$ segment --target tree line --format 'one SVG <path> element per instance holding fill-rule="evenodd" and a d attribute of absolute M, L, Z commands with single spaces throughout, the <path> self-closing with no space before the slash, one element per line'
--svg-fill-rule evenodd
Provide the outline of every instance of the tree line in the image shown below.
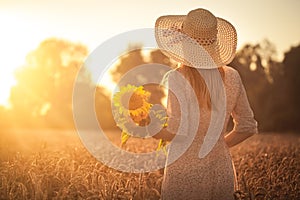
<path fill-rule="evenodd" d="M 9 128 L 44 128 L 71 129 L 75 128 L 73 120 L 72 105 L 72 95 L 74 82 L 80 68 L 84 65 L 84 61 L 89 52 L 85 45 L 55 38 L 49 38 L 44 41 L 33 51 L 26 56 L 26 64 L 18 69 L 15 74 L 17 84 L 11 88 L 10 101 L 10 110 L 0 105 L 0 126 L 2 130 Z M 283 61 L 276 61 L 276 49 L 271 42 L 265 40 L 257 44 L 247 44 L 237 51 L 236 56 L 230 65 L 239 71 L 247 92 L 248 97 L 258 122 L 260 131 L 300 131 L 300 104 L 300 96 L 299 92 L 300 84 L 300 45 L 293 47 L 285 53 Z M 136 47 L 127 54 L 120 57 L 120 61 L 114 68 L 111 73 L 113 81 L 118 82 L 124 73 L 139 65 L 149 63 L 160 63 L 166 65 L 175 65 L 158 50 L 153 50 L 147 55 L 143 54 L 141 50 Z M 116 128 L 111 111 L 111 104 L 109 92 L 104 87 L 95 85 L 88 70 L 84 73 L 80 73 L 79 81 L 88 88 L 95 88 L 95 109 L 98 120 L 103 129 Z M 165 94 L 157 85 L 149 84 L 144 87 L 152 93 L 150 101 L 154 103 L 160 103 Z M 164 72 L 157 72 L 157 78 L 161 79 Z"/>

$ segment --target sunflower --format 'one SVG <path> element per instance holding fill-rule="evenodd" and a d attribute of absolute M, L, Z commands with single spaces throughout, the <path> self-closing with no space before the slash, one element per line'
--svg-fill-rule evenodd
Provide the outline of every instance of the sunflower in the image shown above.
<path fill-rule="evenodd" d="M 118 111 L 118 115 L 119 114 L 123 116 L 128 116 L 130 115 L 133 121 L 137 123 L 141 122 L 142 120 L 147 119 L 149 111 L 152 105 L 148 101 L 148 100 L 150 96 L 150 92 L 144 90 L 143 86 L 139 86 L 139 87 L 128 84 L 127 86 L 123 86 L 119 89 L 121 90 L 115 94 L 113 98 L 113 104 Z"/>
<path fill-rule="evenodd" d="M 149 115 L 151 111 L 157 119 L 159 119 L 162 127 L 167 127 L 167 118 L 164 114 L 164 110 L 151 110 L 152 104 L 148 102 L 150 96 L 150 92 L 144 90 L 143 86 L 138 87 L 133 85 L 128 84 L 128 85 L 120 87 L 120 91 L 114 94 L 113 99 L 114 111 L 116 118 L 117 125 L 122 129 L 121 140 L 121 145 L 125 144 L 128 139 L 132 136 L 130 133 L 131 132 L 130 123 L 128 120 L 129 115 L 133 121 L 139 126 L 143 126 L 147 125 L 150 121 Z M 160 140 L 158 145 L 157 150 L 158 151 L 162 149 L 166 152 L 166 147 L 167 141 Z"/>

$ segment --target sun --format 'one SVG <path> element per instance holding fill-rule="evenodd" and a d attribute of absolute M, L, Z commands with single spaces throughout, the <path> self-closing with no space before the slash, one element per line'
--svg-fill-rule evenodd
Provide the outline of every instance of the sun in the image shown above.
<path fill-rule="evenodd" d="M 0 106 L 10 107 L 9 101 L 10 93 L 12 87 L 16 84 L 16 80 L 14 74 L 15 70 L 19 67 L 21 62 L 17 62 L 19 61 L 23 58 L 24 61 L 24 58 L 20 52 L 6 51 L 11 48 L 9 48 L 9 43 L 8 45 L 4 38 L 0 38 L 0 44 L 2 44 L 0 47 L 1 62 L 0 71 Z"/>
<path fill-rule="evenodd" d="M 12 49 L 9 37 L 6 35 L 1 35 L 0 42 L 0 53 L 1 57 L 0 76 L 0 106 L 10 107 L 9 101 L 10 93 L 11 88 L 16 84 L 16 80 L 14 74 L 15 70 L 20 66 L 22 62 L 20 61 L 25 59 L 25 57 L 20 50 L 14 50 Z"/>
<path fill-rule="evenodd" d="M 2 69 L 4 68 L 0 68 L 0 82 L 1 80 L 0 89 L 1 93 L 0 94 L 0 106 L 3 106 L 9 108 L 10 106 L 9 99 L 10 95 L 10 91 L 12 87 L 12 86 L 16 84 L 16 81 L 13 75 L 13 73 L 8 70 L 6 71 Z"/>
<path fill-rule="evenodd" d="M 0 54 L 1 58 L 0 75 L 0 106 L 10 107 L 9 101 L 10 93 L 11 89 L 17 82 L 14 75 L 16 69 L 24 65 L 26 59 L 26 55 L 31 51 L 36 44 L 36 37 L 32 37 L 30 32 L 23 31 L 32 27 L 28 27 L 26 22 L 19 16 L 14 13 L 6 12 L 1 12 L 0 15 L 1 32 L 0 39 Z"/>

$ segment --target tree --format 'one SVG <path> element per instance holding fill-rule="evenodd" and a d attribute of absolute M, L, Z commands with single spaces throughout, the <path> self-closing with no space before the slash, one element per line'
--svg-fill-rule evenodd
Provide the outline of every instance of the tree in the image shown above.
<path fill-rule="evenodd" d="M 62 39 L 51 38 L 42 42 L 37 49 L 28 54 L 26 64 L 16 72 L 17 85 L 12 88 L 10 99 L 15 116 L 15 118 L 19 125 L 33 127 L 44 127 L 42 126 L 61 128 L 69 128 L 73 127 L 72 108 L 72 94 L 74 81 L 79 70 L 83 63 L 84 58 L 87 56 L 88 52 L 87 48 L 83 45 L 70 42 Z M 82 77 L 87 83 L 90 82 L 90 76 Z"/>
<path fill-rule="evenodd" d="M 130 70 L 138 66 L 146 63 L 144 60 L 143 55 L 141 50 L 142 46 L 139 44 L 129 44 L 127 52 L 125 55 L 120 55 L 120 63 L 115 66 L 111 73 L 112 77 L 114 82 L 118 83 L 124 74 L 125 74 Z"/>
<path fill-rule="evenodd" d="M 145 90 L 149 91 L 151 93 L 150 102 L 154 104 L 161 104 L 162 99 L 165 95 L 162 87 L 159 86 L 159 84 L 153 84 L 149 82 L 156 82 L 160 83 L 167 71 L 164 69 L 156 71 L 151 70 L 151 76 L 149 76 L 149 73 L 138 70 L 138 67 L 144 64 L 148 64 L 147 68 L 151 69 L 151 65 L 160 64 L 170 67 L 174 66 L 170 61 L 170 59 L 165 56 L 160 50 L 154 50 L 150 51 L 148 57 L 143 54 L 142 45 L 129 45 L 128 49 L 128 53 L 120 57 L 120 62 L 111 73 L 113 77 L 114 82 L 118 83 L 118 86 L 123 86 L 133 82 L 137 85 L 144 85 Z M 125 74 L 133 69 L 135 69 L 135 72 L 129 74 Z M 122 79 L 125 75 L 126 79 Z M 143 84 L 148 83 L 150 84 Z"/>
<path fill-rule="evenodd" d="M 238 70 L 244 83 L 250 103 L 254 111 L 255 116 L 259 123 L 259 129 L 262 131 L 293 131 L 300 130 L 300 126 L 299 124 L 300 118 L 298 113 L 299 107 L 298 103 L 300 99 L 298 90 L 300 86 L 299 82 L 300 72 L 299 68 L 300 62 L 299 56 L 300 50 L 300 46 L 292 48 L 289 52 L 285 53 L 283 63 L 276 61 L 276 51 L 274 45 L 266 40 L 256 45 L 245 45 L 237 54 L 231 65 Z"/>
<path fill-rule="evenodd" d="M 236 56 L 231 65 L 238 70 L 240 74 L 246 89 L 251 106 L 254 110 L 255 116 L 259 123 L 259 129 L 262 131 L 272 131 L 277 130 L 278 126 L 275 121 L 276 116 L 282 115 L 282 102 L 283 102 L 281 93 L 283 90 L 283 85 L 282 81 L 278 81 L 282 79 L 284 69 L 282 64 L 277 61 L 277 55 L 275 46 L 267 40 L 263 40 L 262 42 L 254 45 L 246 44 L 242 49 L 238 51 Z"/>
<path fill-rule="evenodd" d="M 286 120 L 278 118 L 276 121 L 284 126 L 282 127 L 288 130 L 300 131 L 300 116 L 299 112 L 300 108 L 299 101 L 300 103 L 300 94 L 299 90 L 300 86 L 300 57 L 299 58 L 300 52 L 300 45 L 296 46 L 298 47 L 293 47 L 285 54 L 284 59 L 282 63 L 284 67 L 284 73 L 283 71 L 284 76 L 278 80 L 278 84 L 282 84 L 284 89 L 278 96 L 282 96 L 284 101 L 282 106 L 284 111 L 284 116 Z"/>
<path fill-rule="evenodd" d="M 116 129 L 117 127 L 114 120 L 112 113 L 111 104 L 112 103 L 111 100 L 107 94 L 108 94 L 107 90 L 105 88 L 98 86 L 96 87 L 95 96 L 95 109 L 97 117 L 97 119 L 101 128 L 104 130 L 109 129 Z"/>

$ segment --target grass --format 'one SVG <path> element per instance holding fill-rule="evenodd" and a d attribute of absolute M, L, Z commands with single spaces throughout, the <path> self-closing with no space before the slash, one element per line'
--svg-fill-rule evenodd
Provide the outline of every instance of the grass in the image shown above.
<path fill-rule="evenodd" d="M 162 170 L 148 173 L 138 174 L 123 173 L 107 167 L 99 162 L 87 152 L 74 132 L 52 131 L 24 131 L 7 131 L 1 134 L 0 145 L 0 199 L 159 199 L 163 174 Z M 231 149 L 233 158 L 237 173 L 239 189 L 235 194 L 236 199 L 300 199 L 300 135 L 286 134 L 264 134 L 255 136 L 241 144 Z M 134 141 L 130 140 L 126 148 L 136 151 L 147 151 L 155 148 L 156 143 L 152 141 L 143 141 L 134 146 Z M 112 136 L 111 140 L 118 145 L 119 137 Z"/>

